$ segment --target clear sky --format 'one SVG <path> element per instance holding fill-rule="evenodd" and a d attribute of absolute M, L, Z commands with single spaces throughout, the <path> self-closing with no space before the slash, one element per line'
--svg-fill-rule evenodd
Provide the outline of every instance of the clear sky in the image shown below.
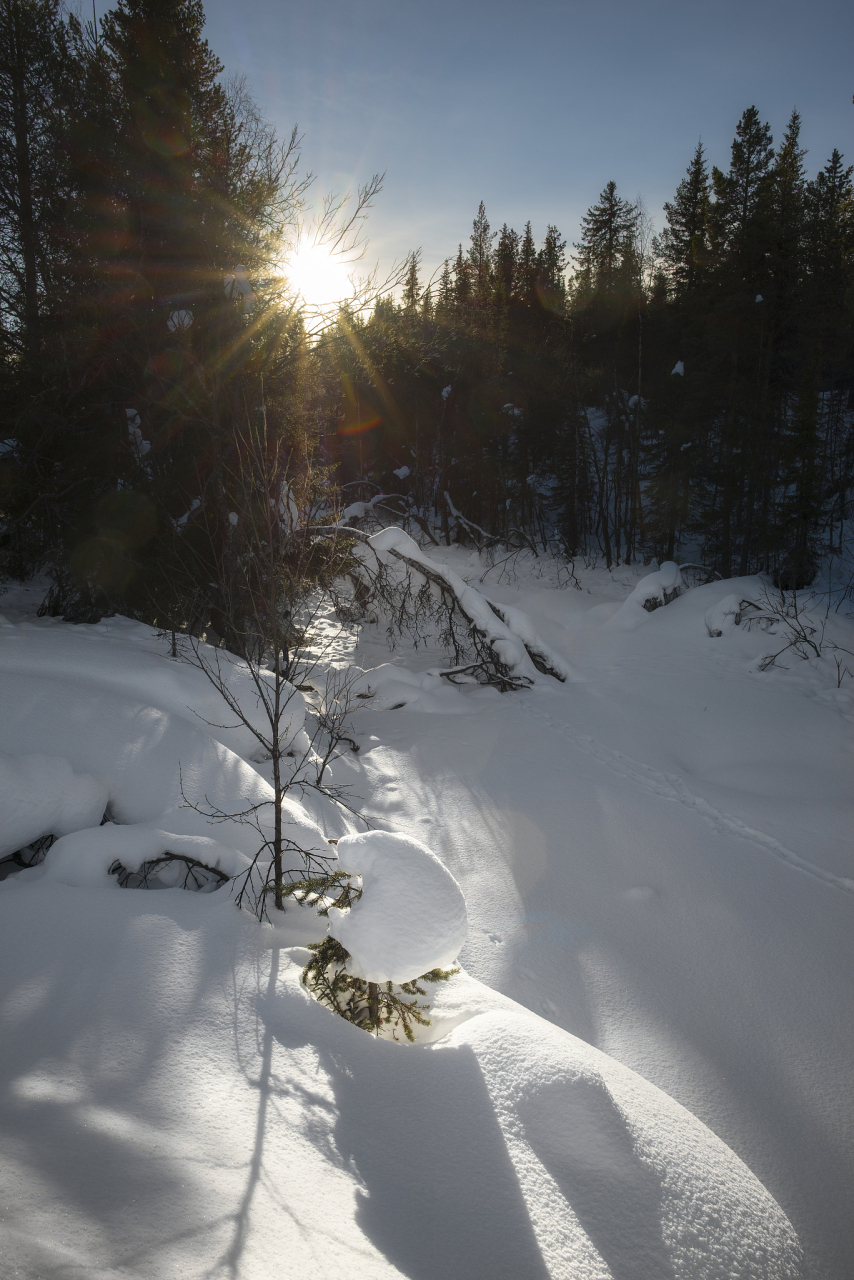
<path fill-rule="evenodd" d="M 727 168 L 734 128 L 743 109 L 754 103 L 779 140 L 794 105 L 801 111 L 809 172 L 821 168 L 835 145 L 854 163 L 854 0 L 583 0 L 528 0 L 528 4 L 462 0 L 207 0 L 208 39 L 228 70 L 245 74 L 257 102 L 283 132 L 300 125 L 305 164 L 319 175 L 319 187 L 347 187 L 385 170 L 385 188 L 369 224 L 372 254 L 385 261 L 420 245 L 430 267 L 466 242 L 481 198 L 494 229 L 505 221 L 519 229 L 530 219 L 538 241 L 553 222 L 570 242 L 578 237 L 579 219 L 612 177 L 623 197 L 642 195 L 658 224 L 701 135 L 711 162 Z"/>

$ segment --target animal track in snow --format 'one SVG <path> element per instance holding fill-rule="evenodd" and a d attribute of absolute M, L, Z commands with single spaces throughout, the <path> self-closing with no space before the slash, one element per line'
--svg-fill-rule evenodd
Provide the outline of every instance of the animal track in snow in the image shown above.
<path fill-rule="evenodd" d="M 736 816 L 721 811 L 690 791 L 680 775 L 662 772 L 610 748 L 554 719 L 549 713 L 527 703 L 527 710 L 573 743 L 578 748 L 602 763 L 621 776 L 632 780 L 663 799 L 680 803 L 708 821 L 716 829 L 757 845 L 793 868 L 835 889 L 854 894 L 854 879 L 838 876 L 802 857 L 765 832 L 752 828 Z"/>

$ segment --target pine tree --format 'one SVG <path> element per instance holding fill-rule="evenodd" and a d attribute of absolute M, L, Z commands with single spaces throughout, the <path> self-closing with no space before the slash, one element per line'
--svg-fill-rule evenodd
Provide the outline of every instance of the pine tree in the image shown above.
<path fill-rule="evenodd" d="M 102 22 L 103 44 L 118 100 L 120 136 L 119 165 L 113 172 L 114 196 L 125 203 L 130 239 L 120 264 L 133 277 L 142 277 L 153 293 L 154 312 L 191 304 L 210 290 L 210 274 L 215 264 L 207 259 L 212 246 L 205 243 L 210 229 L 209 186 L 213 158 L 207 142 L 219 133 L 226 109 L 225 92 L 218 80 L 224 68 L 202 37 L 204 14 L 200 0 L 121 0 Z"/>
<path fill-rule="evenodd" d="M 517 232 L 507 226 L 506 221 L 500 231 L 495 251 L 494 267 L 497 285 L 500 289 L 505 299 L 510 299 L 515 293 L 518 269 L 519 247 L 519 236 Z"/>
<path fill-rule="evenodd" d="M 418 268 L 418 255 L 414 253 L 410 255 L 409 264 L 403 286 L 402 295 L 402 303 L 404 310 L 410 313 L 414 313 L 421 299 L 421 289 Z"/>
<path fill-rule="evenodd" d="M 551 311 L 562 315 L 566 305 L 566 242 L 555 225 L 548 225 L 543 245 L 537 255 L 537 290 L 540 303 Z"/>
<path fill-rule="evenodd" d="M 438 317 L 447 318 L 450 314 L 454 304 L 454 287 L 448 258 L 443 263 L 440 276 L 436 304 L 436 312 Z"/>
<path fill-rule="evenodd" d="M 716 257 L 718 267 L 726 266 L 735 270 L 754 292 L 764 283 L 764 251 L 766 246 L 769 214 L 769 198 L 772 184 L 773 142 L 769 125 L 761 123 L 757 107 L 751 106 L 743 114 L 736 127 L 736 135 L 732 143 L 730 169 L 725 175 L 718 168 L 713 168 L 713 187 L 715 199 L 710 211 L 710 228 L 713 253 Z"/>
<path fill-rule="evenodd" d="M 805 193 L 805 214 L 806 228 L 804 249 L 809 280 L 806 303 L 808 318 L 806 328 L 819 353 L 819 365 L 823 379 L 839 375 L 850 357 L 850 294 L 854 264 L 854 189 L 852 185 L 853 166 L 845 167 L 841 153 L 835 148 L 827 164 L 814 180 L 807 183 Z"/>
<path fill-rule="evenodd" d="M 470 302 L 472 294 L 472 286 L 470 265 L 467 259 L 463 254 L 462 245 L 458 244 L 458 251 L 453 268 L 453 296 L 455 308 L 460 312 L 465 312 Z"/>
<path fill-rule="evenodd" d="M 519 250 L 516 294 L 522 305 L 529 307 L 534 305 L 536 297 L 537 259 L 537 253 L 530 221 L 527 221 L 525 227 Z"/>

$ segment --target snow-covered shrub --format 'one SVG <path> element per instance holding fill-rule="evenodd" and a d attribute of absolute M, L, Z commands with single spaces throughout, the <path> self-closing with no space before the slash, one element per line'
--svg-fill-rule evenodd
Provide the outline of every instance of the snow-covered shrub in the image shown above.
<path fill-rule="evenodd" d="M 348 950 L 352 957 L 352 970 L 371 982 L 405 981 L 422 972 L 452 963 L 461 947 L 467 932 L 466 904 L 460 886 L 438 857 L 424 844 L 410 837 L 382 831 L 372 831 L 342 838 L 337 844 L 340 868 L 362 879 L 362 896 L 347 908 L 330 907 L 328 932 Z"/>
<path fill-rule="evenodd" d="M 447 675 L 469 673 L 480 683 L 490 684 L 504 692 L 531 687 L 540 673 L 564 682 L 570 673 L 562 658 L 541 641 L 526 615 L 489 599 L 446 565 L 427 556 L 410 536 L 398 527 L 388 527 L 371 536 L 359 530 L 332 526 L 311 528 L 311 536 L 341 541 L 352 538 L 353 565 L 348 575 L 354 587 L 354 596 L 339 601 L 340 614 L 350 621 L 368 608 L 387 619 L 389 643 L 405 635 L 417 645 L 430 627 L 438 630 L 440 643 L 454 654 L 455 666 Z"/>
<path fill-rule="evenodd" d="M 73 832 L 58 840 L 51 850 L 45 873 L 48 879 L 78 887 L 102 885 L 106 875 L 114 875 L 121 887 L 182 887 L 183 879 L 187 879 L 186 887 L 219 886 L 245 870 L 250 862 L 248 856 L 237 849 L 207 835 L 184 834 L 163 828 L 158 822 L 122 824 L 107 822 L 98 826 Z M 189 875 L 194 867 L 198 874 Z"/>
<path fill-rule="evenodd" d="M 349 971 L 350 955 L 333 937 L 327 937 L 320 943 L 310 944 L 308 949 L 315 954 L 301 973 L 303 982 L 319 1002 L 347 1020 L 376 1035 L 386 1031 L 396 1040 L 396 1030 L 401 1027 L 408 1042 L 415 1042 L 413 1025 L 430 1026 L 432 1021 L 426 1016 L 430 1003 L 420 1004 L 418 997 L 427 995 L 426 989 L 418 984 L 446 981 L 460 971 L 456 968 L 448 970 L 436 968 L 408 982 L 379 984 L 368 982 Z"/>
<path fill-rule="evenodd" d="M 665 561 L 658 570 L 644 577 L 638 584 L 628 599 L 637 601 L 648 613 L 671 602 L 688 589 L 679 567 L 675 562 Z"/>
<path fill-rule="evenodd" d="M 679 566 L 675 562 L 665 561 L 658 570 L 643 577 L 610 620 L 609 625 L 628 629 L 632 629 L 644 620 L 644 612 L 649 613 L 672 602 L 688 590 L 688 585 L 683 577 Z"/>
<path fill-rule="evenodd" d="M 16 755 L 0 752 L 0 811 L 4 817 L 0 834 L 0 857 L 16 852 L 48 835 L 58 837 L 99 823 L 106 808 L 108 793 L 103 783 L 90 776 L 75 773 L 66 759 L 47 755 Z"/>
<path fill-rule="evenodd" d="M 212 892 L 229 882 L 230 877 L 219 869 L 186 855 L 166 850 L 163 854 L 143 862 L 136 871 L 127 868 L 117 859 L 109 868 L 109 875 L 115 875 L 121 888 L 178 888 L 203 892 Z"/>
<path fill-rule="evenodd" d="M 789 653 L 803 660 L 821 657 L 824 643 L 826 619 L 815 616 L 816 595 L 812 592 L 800 597 L 797 591 L 770 591 L 766 585 L 755 600 L 750 599 L 741 601 L 746 627 L 759 626 L 770 635 L 779 636 L 785 643 L 776 652 L 767 654 L 759 661 L 758 670 L 766 671 L 784 654 Z"/>
<path fill-rule="evenodd" d="M 743 602 L 739 596 L 731 593 L 706 610 L 704 617 L 706 628 L 710 637 L 720 637 L 728 633 L 735 627 L 740 625 L 742 620 Z"/>
<path fill-rule="evenodd" d="M 338 1014 L 377 1034 L 386 1026 L 392 1031 L 401 1025 L 408 1040 L 413 1040 L 412 1023 L 430 1025 L 425 1013 L 428 1006 L 419 1004 L 417 997 L 427 994 L 417 983 L 444 981 L 456 970 L 449 970 L 466 937 L 467 927 L 466 901 L 456 880 L 429 847 L 410 837 L 374 831 L 341 839 L 338 846 L 340 866 L 362 883 L 325 908 L 329 921 L 327 938 L 311 946 L 314 956 L 304 970 L 304 982 L 318 1000 Z"/>

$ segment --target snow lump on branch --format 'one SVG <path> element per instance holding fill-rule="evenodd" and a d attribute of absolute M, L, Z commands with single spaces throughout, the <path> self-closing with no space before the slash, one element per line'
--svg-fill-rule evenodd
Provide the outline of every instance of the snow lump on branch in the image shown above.
<path fill-rule="evenodd" d="M 351 954 L 347 969 L 371 983 L 406 982 L 437 968 L 443 968 L 454 962 L 467 934 L 466 904 L 460 886 L 438 857 L 425 845 L 411 837 L 380 831 L 374 831 L 342 838 L 338 843 L 339 866 L 362 879 L 362 896 L 347 910 L 329 908 L 329 933 Z"/>

